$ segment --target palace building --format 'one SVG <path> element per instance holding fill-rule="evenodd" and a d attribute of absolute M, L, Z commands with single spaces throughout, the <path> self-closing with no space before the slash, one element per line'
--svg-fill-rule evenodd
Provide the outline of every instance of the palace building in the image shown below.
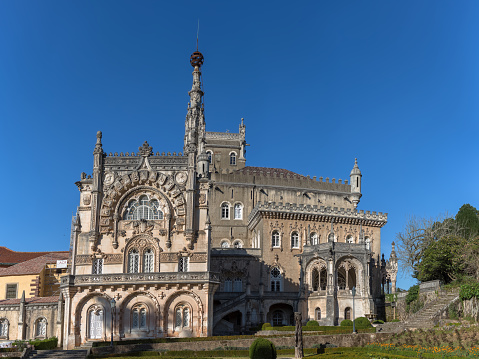
<path fill-rule="evenodd" d="M 292 324 L 294 311 L 301 311 L 305 320 L 316 320 L 323 325 L 336 325 L 345 318 L 381 315 L 381 295 L 386 291 L 395 291 L 397 264 L 394 249 L 389 260 L 380 259 L 381 228 L 388 222 L 386 213 L 359 210 L 362 175 L 356 160 L 348 180 L 308 177 L 283 169 L 246 166 L 246 127 L 242 118 L 238 133 L 210 132 L 206 130 L 201 79 L 202 53 L 192 53 L 193 81 L 186 117 L 183 153 L 157 152 L 145 141 L 136 153 L 106 151 L 102 144 L 102 132 L 97 132 L 92 174 L 83 174 L 76 184 L 80 192 L 80 203 L 73 227 L 70 275 L 62 277 L 61 289 L 64 302 L 63 347 L 72 348 L 95 340 L 126 340 L 134 338 L 183 337 L 246 332 L 267 321 L 275 326 Z M 353 314 L 353 287 L 355 293 Z"/>

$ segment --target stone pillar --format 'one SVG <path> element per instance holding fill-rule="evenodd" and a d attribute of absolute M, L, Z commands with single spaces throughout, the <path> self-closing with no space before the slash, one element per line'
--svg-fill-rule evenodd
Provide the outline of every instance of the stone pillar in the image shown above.
<path fill-rule="evenodd" d="M 25 332 L 26 325 L 25 320 L 26 312 L 26 308 L 25 291 L 23 291 L 19 308 L 18 330 L 17 337 L 18 340 L 24 340 L 26 339 Z"/>
<path fill-rule="evenodd" d="M 303 347 L 302 326 L 302 316 L 301 312 L 296 312 L 294 313 L 295 323 L 295 359 L 302 359 L 303 357 Z"/>

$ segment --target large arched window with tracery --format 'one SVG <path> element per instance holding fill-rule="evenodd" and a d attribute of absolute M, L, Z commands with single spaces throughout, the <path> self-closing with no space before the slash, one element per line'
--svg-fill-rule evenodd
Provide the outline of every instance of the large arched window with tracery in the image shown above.
<path fill-rule="evenodd" d="M 152 249 L 151 248 L 147 248 L 143 253 L 143 272 L 145 273 L 149 273 L 154 272 L 154 253 Z"/>
<path fill-rule="evenodd" d="M 175 329 L 176 331 L 180 331 L 186 328 L 191 328 L 191 310 L 189 306 L 185 304 L 181 304 L 176 307 L 175 314 Z"/>
<path fill-rule="evenodd" d="M 145 307 L 141 305 L 138 306 L 134 308 L 133 307 L 132 314 L 131 329 L 134 330 L 142 330 L 147 328 L 147 311 Z"/>
<path fill-rule="evenodd" d="M 164 218 L 163 213 L 159 208 L 159 204 L 158 200 L 154 199 L 149 199 L 147 195 L 142 195 L 139 199 L 130 201 L 127 210 L 124 215 L 124 220 L 138 220 L 142 219 L 151 220 L 161 220 Z"/>
<path fill-rule="evenodd" d="M 38 318 L 35 322 L 35 337 L 46 337 L 46 334 L 47 322 L 45 318 Z"/>
<path fill-rule="evenodd" d="M 314 268 L 312 271 L 311 277 L 312 281 L 312 289 L 313 291 L 317 291 L 319 290 L 320 278 L 319 272 L 317 268 Z"/>
<path fill-rule="evenodd" d="M 1 319 L 0 320 L 0 337 L 3 338 L 8 338 L 8 334 L 9 324 L 7 319 L 5 318 Z"/>
<path fill-rule="evenodd" d="M 270 273 L 270 275 L 271 291 L 276 292 L 280 292 L 282 289 L 281 283 L 282 281 L 282 275 L 280 269 L 277 267 L 273 267 Z"/>

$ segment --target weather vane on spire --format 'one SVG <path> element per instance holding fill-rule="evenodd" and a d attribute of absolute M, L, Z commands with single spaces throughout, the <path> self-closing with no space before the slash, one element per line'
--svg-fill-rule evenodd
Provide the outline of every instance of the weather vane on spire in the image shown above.
<path fill-rule="evenodd" d="M 191 55 L 190 59 L 190 63 L 194 68 L 198 67 L 199 68 L 201 67 L 204 61 L 204 57 L 198 49 L 199 35 L 199 19 L 198 19 L 197 38 L 197 48 L 195 52 Z"/>
<path fill-rule="evenodd" d="M 197 47 L 196 51 L 198 52 L 198 48 L 199 34 L 199 18 L 198 20 L 197 35 Z"/>

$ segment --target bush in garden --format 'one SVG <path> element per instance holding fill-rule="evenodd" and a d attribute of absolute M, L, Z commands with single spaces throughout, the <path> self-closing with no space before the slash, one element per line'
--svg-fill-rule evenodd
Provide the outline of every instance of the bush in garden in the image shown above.
<path fill-rule="evenodd" d="M 354 322 L 355 322 L 355 328 L 358 329 L 364 329 L 372 327 L 371 323 L 370 322 L 367 318 L 363 317 L 358 317 L 360 318 L 356 318 Z"/>
<path fill-rule="evenodd" d="M 319 323 L 318 322 L 314 320 L 311 320 L 307 322 L 306 326 L 311 327 L 319 327 Z"/>
<path fill-rule="evenodd" d="M 340 326 L 345 326 L 347 327 L 351 326 L 351 327 L 353 326 L 353 322 L 351 320 L 347 319 L 343 320 L 340 324 Z"/>
<path fill-rule="evenodd" d="M 262 330 L 268 330 L 267 328 L 271 327 L 271 324 L 269 323 L 264 323 L 262 326 Z"/>
<path fill-rule="evenodd" d="M 249 359 L 276 359 L 277 357 L 276 349 L 273 343 L 266 339 L 262 338 L 257 338 L 251 345 L 249 351 Z"/>

